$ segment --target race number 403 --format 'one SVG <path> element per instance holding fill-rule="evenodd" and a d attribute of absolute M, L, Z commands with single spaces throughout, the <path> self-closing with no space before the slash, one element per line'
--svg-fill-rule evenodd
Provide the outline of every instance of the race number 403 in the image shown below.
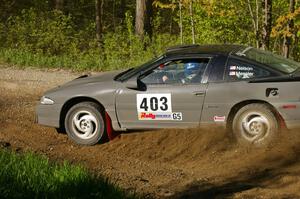
<path fill-rule="evenodd" d="M 140 112 L 156 112 L 161 113 L 166 112 L 171 113 L 172 111 L 171 98 L 171 94 L 137 94 L 137 111 Z"/>

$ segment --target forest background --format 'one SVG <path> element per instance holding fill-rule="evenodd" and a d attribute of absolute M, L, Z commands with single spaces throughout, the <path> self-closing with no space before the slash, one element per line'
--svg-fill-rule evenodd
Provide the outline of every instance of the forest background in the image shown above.
<path fill-rule="evenodd" d="M 30 66 L 64 68 L 70 68 L 76 70 L 92 70 L 101 71 L 128 68 L 136 66 L 160 54 L 169 46 L 184 44 L 244 44 L 270 51 L 300 61 L 300 6 L 298 0 L 78 0 L 74 1 L 68 0 L 0 0 L 0 62 L 21 66 Z"/>

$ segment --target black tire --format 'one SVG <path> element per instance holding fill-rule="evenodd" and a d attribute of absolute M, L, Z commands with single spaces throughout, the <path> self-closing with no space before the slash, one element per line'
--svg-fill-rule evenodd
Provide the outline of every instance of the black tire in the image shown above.
<path fill-rule="evenodd" d="M 78 144 L 83 145 L 94 145 L 102 141 L 106 140 L 107 135 L 106 134 L 106 129 L 104 117 L 104 111 L 98 104 L 91 102 L 83 102 L 75 105 L 69 109 L 66 115 L 65 122 L 65 128 L 68 135 L 71 140 Z"/>
<path fill-rule="evenodd" d="M 268 144 L 272 141 L 278 136 L 279 130 L 279 123 L 275 115 L 269 106 L 265 104 L 254 103 L 246 105 L 239 110 L 238 110 L 233 119 L 232 128 L 233 134 L 238 142 L 243 145 L 255 145 L 259 146 Z"/>
<path fill-rule="evenodd" d="M 59 127 L 61 128 L 56 128 L 57 133 L 62 134 L 66 134 L 66 132 L 65 128 Z"/>

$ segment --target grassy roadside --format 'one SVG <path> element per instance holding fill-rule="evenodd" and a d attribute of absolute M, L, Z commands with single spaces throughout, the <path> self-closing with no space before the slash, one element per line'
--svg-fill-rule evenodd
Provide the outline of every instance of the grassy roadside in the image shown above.
<path fill-rule="evenodd" d="M 109 199 L 128 198 L 136 198 L 126 193 L 114 184 L 110 183 L 107 179 L 93 176 L 88 171 L 81 167 L 68 164 L 69 163 L 57 164 L 50 163 L 47 158 L 30 153 L 20 154 L 6 150 L 0 149 L 0 197 L 3 198 L 105 198 Z"/>
<path fill-rule="evenodd" d="M 102 71 L 117 70 L 129 68 L 138 66 L 146 62 L 155 57 L 151 52 L 140 52 L 131 57 L 117 52 L 112 52 L 109 55 L 105 56 L 91 50 L 83 53 L 69 54 L 65 54 L 57 56 L 55 55 L 48 55 L 41 53 L 34 53 L 27 50 L 7 48 L 0 48 L 0 64 L 6 64 L 16 66 L 20 68 L 32 67 L 49 69 L 48 68 L 70 69 L 74 71 Z"/>
<path fill-rule="evenodd" d="M 0 63 L 6 64 L 10 64 L 22 68 L 28 67 L 47 68 L 58 68 L 71 69 L 77 71 L 83 71 L 92 69 L 96 71 L 110 70 L 116 68 L 110 67 L 112 68 L 103 68 L 103 64 L 101 61 L 100 57 L 98 57 L 86 54 L 82 54 L 74 56 L 62 55 L 64 56 L 55 56 L 45 55 L 41 53 L 32 53 L 28 51 L 16 49 L 10 49 L 0 48 Z"/>

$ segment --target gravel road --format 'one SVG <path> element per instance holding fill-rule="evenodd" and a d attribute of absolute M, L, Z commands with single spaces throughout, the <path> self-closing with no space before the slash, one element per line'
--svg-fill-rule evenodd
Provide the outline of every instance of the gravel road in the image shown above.
<path fill-rule="evenodd" d="M 167 130 L 129 133 L 123 134 L 111 142 L 90 147 L 79 146 L 69 141 L 66 135 L 56 133 L 55 129 L 41 126 L 34 123 L 35 106 L 42 93 L 49 88 L 53 87 L 75 78 L 82 74 L 61 70 L 22 69 L 0 66 L 0 141 L 10 143 L 13 150 L 30 151 L 48 156 L 51 160 L 58 161 L 68 160 L 70 162 L 84 165 L 96 174 L 105 176 L 126 190 L 141 194 L 147 198 L 300 198 L 300 135 L 298 131 L 283 133 L 277 142 L 266 148 L 250 148 L 238 146 L 230 139 L 226 133 L 217 129 L 205 129 Z"/>

